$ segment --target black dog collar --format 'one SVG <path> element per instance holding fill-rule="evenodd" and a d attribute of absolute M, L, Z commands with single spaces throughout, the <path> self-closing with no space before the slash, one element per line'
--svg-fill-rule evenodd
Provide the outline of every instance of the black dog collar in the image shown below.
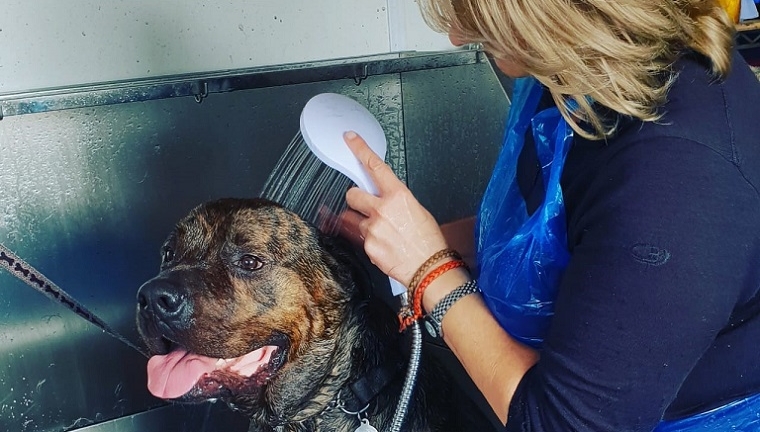
<path fill-rule="evenodd" d="M 398 353 L 394 353 L 383 363 L 370 370 L 357 380 L 349 384 L 347 388 L 358 406 L 354 407 L 346 407 L 347 410 L 354 411 L 358 411 L 365 407 L 381 393 L 385 388 L 389 384 L 393 381 L 404 368 L 405 362 Z"/>

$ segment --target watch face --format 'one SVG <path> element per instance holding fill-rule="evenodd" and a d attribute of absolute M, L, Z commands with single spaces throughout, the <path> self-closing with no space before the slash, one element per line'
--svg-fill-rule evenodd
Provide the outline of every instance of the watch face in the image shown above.
<path fill-rule="evenodd" d="M 432 322 L 432 318 L 428 317 L 427 316 L 425 320 L 424 318 L 424 325 L 429 334 L 433 337 L 436 338 L 440 336 L 438 333 L 436 323 Z"/>

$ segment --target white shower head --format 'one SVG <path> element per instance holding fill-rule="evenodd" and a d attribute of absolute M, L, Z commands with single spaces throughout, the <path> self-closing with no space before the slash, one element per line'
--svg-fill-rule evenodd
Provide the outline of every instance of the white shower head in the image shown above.
<path fill-rule="evenodd" d="M 387 142 L 383 129 L 375 117 L 362 105 L 347 96 L 331 93 L 323 93 L 315 96 L 307 102 L 301 114 L 300 123 L 301 133 L 308 147 L 322 162 L 351 179 L 359 188 L 377 196 L 378 190 L 361 163 L 350 150 L 343 139 L 343 134 L 348 131 L 353 131 L 360 135 L 377 155 L 384 160 L 387 148 Z M 407 288 L 402 284 L 390 277 L 390 286 L 394 295 L 406 294 Z"/>
<path fill-rule="evenodd" d="M 315 96 L 307 102 L 301 114 L 300 123 L 300 129 L 305 142 L 314 154 L 327 165 L 345 175 L 350 179 L 360 188 L 375 195 L 379 194 L 376 187 L 359 161 L 345 144 L 343 134 L 348 131 L 353 131 L 360 135 L 380 158 L 384 160 L 387 147 L 387 143 L 383 129 L 377 120 L 365 107 L 349 97 L 332 93 L 323 93 Z"/>

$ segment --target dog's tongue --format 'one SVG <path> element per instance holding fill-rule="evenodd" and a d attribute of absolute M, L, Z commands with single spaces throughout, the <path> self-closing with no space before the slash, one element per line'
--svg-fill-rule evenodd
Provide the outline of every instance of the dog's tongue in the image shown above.
<path fill-rule="evenodd" d="M 164 399 L 174 399 L 182 396 L 189 392 L 200 379 L 206 375 L 220 369 L 228 369 L 241 375 L 249 377 L 255 373 L 260 367 L 268 362 L 276 348 L 272 346 L 265 346 L 248 354 L 234 359 L 222 360 L 194 354 L 182 349 L 177 349 L 166 355 L 158 355 L 150 358 L 147 365 L 148 383 L 148 389 L 154 396 Z"/>

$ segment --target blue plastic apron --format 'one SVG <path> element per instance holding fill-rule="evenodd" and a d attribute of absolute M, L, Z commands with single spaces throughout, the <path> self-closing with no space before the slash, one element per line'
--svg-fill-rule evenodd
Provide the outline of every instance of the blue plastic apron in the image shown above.
<path fill-rule="evenodd" d="M 477 252 L 479 271 L 478 281 L 486 303 L 502 327 L 516 339 L 530 346 L 540 347 L 553 315 L 554 302 L 563 272 L 569 261 L 564 203 L 560 182 L 563 167 L 573 139 L 573 131 L 555 107 L 536 113 L 543 91 L 541 86 L 534 78 L 521 78 L 516 80 L 503 146 L 481 204 L 476 230 Z M 735 401 L 721 407 L 683 419 L 661 422 L 654 432 L 733 431 L 760 431 L 760 394 Z M 518 186 L 516 172 L 518 158 L 529 126 L 532 130 L 545 190 L 545 200 L 531 216 L 527 214 L 526 205 Z"/>
<path fill-rule="evenodd" d="M 481 204 L 477 226 L 477 240 L 479 275 L 478 281 L 489 308 L 504 328 L 519 341 L 534 347 L 539 346 L 548 327 L 553 312 L 554 300 L 561 276 L 569 260 L 566 236 L 566 221 L 560 181 L 563 165 L 574 134 L 555 107 L 534 115 L 544 90 L 534 79 L 516 79 L 503 147 Z M 516 178 L 517 161 L 528 127 L 532 127 L 538 158 L 542 168 L 543 183 L 546 187 L 544 203 L 529 217 Z"/>

